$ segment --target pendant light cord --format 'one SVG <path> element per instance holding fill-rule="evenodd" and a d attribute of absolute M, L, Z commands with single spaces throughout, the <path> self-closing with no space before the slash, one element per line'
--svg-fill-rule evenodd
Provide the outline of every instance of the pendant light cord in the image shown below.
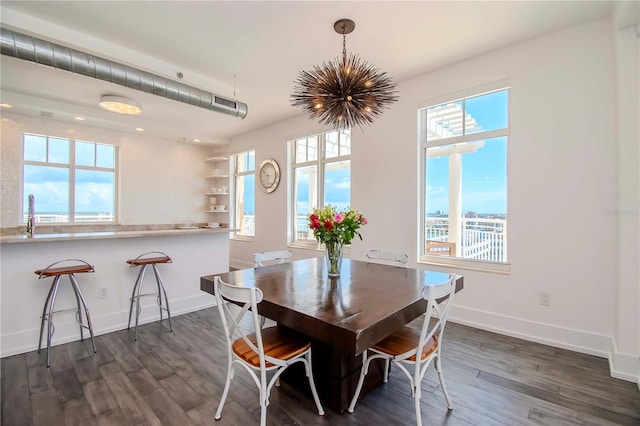
<path fill-rule="evenodd" d="M 345 65 L 347 61 L 346 46 L 346 36 L 344 26 L 343 29 L 343 62 Z"/>

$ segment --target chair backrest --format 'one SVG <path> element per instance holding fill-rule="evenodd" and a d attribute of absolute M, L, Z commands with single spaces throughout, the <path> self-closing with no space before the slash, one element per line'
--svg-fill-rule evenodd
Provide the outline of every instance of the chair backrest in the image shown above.
<path fill-rule="evenodd" d="M 280 250 L 276 251 L 269 251 L 257 253 L 254 253 L 254 267 L 261 267 L 273 264 L 279 264 L 288 262 L 291 258 L 292 255 L 290 250 Z"/>
<path fill-rule="evenodd" d="M 231 285 L 223 282 L 217 275 L 214 280 L 214 292 L 223 325 L 227 343 L 228 355 L 232 357 L 232 346 L 234 341 L 240 338 L 259 356 L 261 369 L 264 369 L 267 361 L 277 364 L 279 360 L 274 360 L 269 357 L 265 357 L 261 332 L 261 322 L 257 307 L 263 298 L 263 293 L 259 288 L 251 287 L 240 287 Z M 249 340 L 248 335 L 255 332 L 255 341 Z M 245 317 L 250 317 L 252 327 L 246 322 Z M 232 309 L 231 306 L 239 306 L 241 310 Z"/>
<path fill-rule="evenodd" d="M 406 267 L 408 260 L 408 255 L 404 253 L 383 251 L 381 250 L 369 250 L 366 255 L 369 260 L 375 263 L 379 263 L 394 266 Z"/>
<path fill-rule="evenodd" d="M 415 353 L 421 353 L 423 347 L 434 335 L 440 343 L 442 336 L 455 293 L 456 278 L 455 274 L 449 274 L 448 280 L 442 284 L 430 285 L 424 287 L 422 293 L 422 297 L 427 301 L 427 305 L 424 317 L 424 322 L 422 327 L 420 340 Z M 433 317 L 435 320 L 432 325 L 430 319 Z"/>

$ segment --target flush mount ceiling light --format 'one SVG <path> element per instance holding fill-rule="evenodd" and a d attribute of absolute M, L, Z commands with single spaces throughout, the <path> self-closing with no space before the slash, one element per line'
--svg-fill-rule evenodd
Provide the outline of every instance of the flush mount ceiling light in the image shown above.
<path fill-rule="evenodd" d="M 132 115 L 137 115 L 142 113 L 142 108 L 141 104 L 136 101 L 132 99 L 120 96 L 114 95 L 102 95 L 100 99 L 99 106 L 108 111 L 117 113 L 121 114 Z"/>
<path fill-rule="evenodd" d="M 293 106 L 302 108 L 313 119 L 318 119 L 321 124 L 331 125 L 335 128 L 349 128 L 355 125 L 371 124 L 391 103 L 396 102 L 398 98 L 395 90 L 396 84 L 387 76 L 386 72 L 382 72 L 376 67 L 362 60 L 355 54 L 350 54 L 347 58 L 346 47 L 346 35 L 352 32 L 355 28 L 355 22 L 349 19 L 340 19 L 334 23 L 334 30 L 343 36 L 343 45 L 342 58 L 315 67 L 310 71 L 301 71 L 295 83 L 294 92 L 291 96 Z"/>

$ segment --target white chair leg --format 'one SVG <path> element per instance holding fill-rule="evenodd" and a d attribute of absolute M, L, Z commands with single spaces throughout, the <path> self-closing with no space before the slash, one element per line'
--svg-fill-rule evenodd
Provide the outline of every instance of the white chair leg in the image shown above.
<path fill-rule="evenodd" d="M 222 411 L 227 397 L 230 386 L 232 375 L 232 369 L 231 362 L 228 367 L 227 380 L 226 378 L 225 386 L 221 399 L 221 400 L 217 409 L 214 417 L 216 420 L 220 420 Z"/>
<path fill-rule="evenodd" d="M 436 357 L 435 367 L 438 374 L 438 376 L 443 393 L 447 404 L 448 410 L 452 410 L 453 409 L 447 389 L 445 383 L 442 371 L 440 357 Z"/>
<path fill-rule="evenodd" d="M 313 397 L 318 410 L 319 415 L 322 416 L 325 414 L 324 410 L 320 402 L 318 394 L 316 388 L 314 378 L 312 372 L 312 366 L 311 351 L 309 350 L 305 357 L 306 361 L 305 366 L 306 373 L 308 378 Z"/>
<path fill-rule="evenodd" d="M 414 400 L 416 416 L 416 425 L 418 426 L 422 426 L 421 415 L 421 406 L 420 402 L 421 398 L 421 394 L 420 383 L 418 383 L 415 387 L 415 393 Z"/>
<path fill-rule="evenodd" d="M 261 370 L 260 387 L 259 391 L 260 401 L 260 409 L 261 413 L 260 418 L 260 426 L 266 426 L 267 410 L 268 403 L 269 397 L 267 390 L 267 381 L 266 374 Z"/>
<path fill-rule="evenodd" d="M 267 408 L 264 400 L 262 400 L 261 403 L 261 409 L 260 422 L 260 426 L 266 426 Z"/>
<path fill-rule="evenodd" d="M 368 367 L 368 358 L 367 356 L 368 354 L 366 350 L 363 353 L 362 365 L 359 379 L 354 395 L 350 404 L 348 408 L 348 413 L 353 413 L 356 404 L 363 385 L 364 379 L 367 373 Z"/>

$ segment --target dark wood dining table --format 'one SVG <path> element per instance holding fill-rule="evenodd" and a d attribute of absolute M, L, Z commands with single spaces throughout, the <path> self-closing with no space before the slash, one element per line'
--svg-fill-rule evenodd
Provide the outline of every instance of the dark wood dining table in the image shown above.
<path fill-rule="evenodd" d="M 263 267 L 232 271 L 217 275 L 225 282 L 244 287 L 257 287 L 261 289 L 264 297 L 258 308 L 260 314 L 309 337 L 312 341 L 313 371 L 318 391 L 323 404 L 340 413 L 346 410 L 356 386 L 361 366 L 361 353 L 424 313 L 427 304 L 422 297 L 423 286 L 444 283 L 449 278 L 447 273 L 384 265 L 347 259 L 343 260 L 340 279 L 328 279 L 325 259 L 320 257 Z M 384 366 L 381 362 L 371 366 L 363 390 L 363 395 L 380 383 Z M 304 374 L 297 373 L 282 377 L 303 389 L 309 389 Z M 201 277 L 201 290 L 213 294 L 215 274 Z M 456 279 L 456 291 L 463 289 L 463 277 L 458 275 Z M 301 376 L 300 384 L 295 382 Z"/>

